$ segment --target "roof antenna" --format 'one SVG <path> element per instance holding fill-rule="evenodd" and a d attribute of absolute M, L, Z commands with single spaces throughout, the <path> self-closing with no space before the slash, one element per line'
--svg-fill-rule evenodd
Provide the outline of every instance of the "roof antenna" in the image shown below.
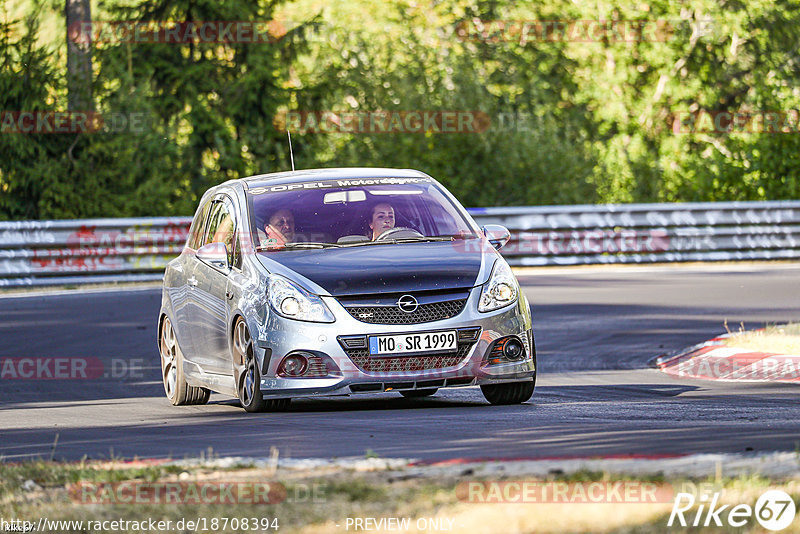
<path fill-rule="evenodd" d="M 293 157 L 292 147 L 290 131 L 287 128 L 287 133 L 289 145 L 290 157 L 292 170 L 294 173 L 295 169 Z"/>

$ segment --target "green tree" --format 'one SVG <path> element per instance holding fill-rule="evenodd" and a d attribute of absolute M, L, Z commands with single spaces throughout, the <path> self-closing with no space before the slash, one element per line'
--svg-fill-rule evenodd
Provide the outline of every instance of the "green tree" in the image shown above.
<path fill-rule="evenodd" d="M 3 114 L 2 126 L 5 133 L 0 134 L 0 220 L 33 219 L 42 217 L 41 200 L 50 184 L 50 179 L 59 172 L 64 156 L 70 148 L 70 141 L 58 135 L 29 135 L 15 132 L 19 112 L 45 112 L 54 110 L 56 97 L 64 90 L 55 67 L 56 61 L 52 52 L 37 44 L 38 17 L 33 13 L 23 21 L 0 22 L 0 108 Z"/>
<path fill-rule="evenodd" d="M 453 189 L 469 205 L 497 205 L 591 202 L 596 198 L 587 180 L 593 165 L 587 141 L 591 126 L 584 109 L 571 103 L 571 94 L 577 88 L 571 80 L 570 66 L 558 47 L 526 48 L 514 42 L 492 42 L 460 36 L 458 31 L 465 21 L 503 17 L 512 2 L 487 2 L 474 6 L 461 0 L 438 3 L 434 12 L 399 2 L 392 4 L 381 25 L 355 33 L 346 23 L 326 26 L 326 38 L 318 41 L 314 58 L 326 58 L 299 69 L 301 82 L 293 99 L 296 110 L 375 111 L 449 110 L 477 112 L 490 118 L 490 127 L 481 133 L 451 133 L 307 134 L 299 140 L 298 160 L 303 166 L 326 165 L 415 167 L 426 171 Z"/>

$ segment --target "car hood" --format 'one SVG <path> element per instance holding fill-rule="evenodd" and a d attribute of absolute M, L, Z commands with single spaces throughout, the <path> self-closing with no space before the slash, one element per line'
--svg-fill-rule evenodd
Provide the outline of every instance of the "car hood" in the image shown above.
<path fill-rule="evenodd" d="M 306 285 L 312 292 L 337 296 L 431 290 L 441 290 L 470 287 L 484 283 L 496 258 L 494 249 L 479 239 L 448 242 L 412 243 L 385 245 L 372 245 L 342 248 L 262 252 L 257 255 L 264 266 L 271 272 L 284 275 Z M 314 284 L 304 283 L 300 276 Z"/>

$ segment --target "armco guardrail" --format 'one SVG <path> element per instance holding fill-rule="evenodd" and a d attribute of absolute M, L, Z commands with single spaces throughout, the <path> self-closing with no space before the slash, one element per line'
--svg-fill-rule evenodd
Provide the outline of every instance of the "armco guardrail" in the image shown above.
<path fill-rule="evenodd" d="M 475 208 L 470 211 L 479 224 L 503 224 L 512 231 L 512 240 L 501 250 L 512 265 L 565 265 L 615 263 L 791 259 L 800 257 L 800 201 L 768 202 L 600 205 L 487 208 Z M 169 218 L 101 219 L 91 220 L 0 222 L 0 286 L 67 284 L 116 281 L 159 280 L 167 262 L 179 253 L 185 241 L 190 221 L 188 217 Z"/>
<path fill-rule="evenodd" d="M 149 218 L 0 222 L 0 286 L 16 286 L 160 280 L 167 262 L 179 254 L 185 243 L 191 219 L 187 217 L 170 218 Z"/>
<path fill-rule="evenodd" d="M 566 265 L 612 263 L 634 263 L 788 259 L 800 257 L 800 201 L 653 204 L 488 208 L 469 210 L 480 224 L 496 223 L 507 226 L 512 231 L 512 241 L 501 250 L 511 265 Z"/>

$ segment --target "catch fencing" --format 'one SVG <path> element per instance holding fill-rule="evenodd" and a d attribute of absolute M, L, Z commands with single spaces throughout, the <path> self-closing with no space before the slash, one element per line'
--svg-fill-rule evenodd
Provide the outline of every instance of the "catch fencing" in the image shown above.
<path fill-rule="evenodd" d="M 474 208 L 469 210 L 479 225 L 501 224 L 509 228 L 513 237 L 501 251 L 512 265 L 521 266 L 791 259 L 800 258 L 800 201 L 760 202 L 600 205 Z M 167 262 L 181 252 L 191 223 L 188 217 L 48 221 L 0 222 L 0 287 L 160 280 Z"/>

